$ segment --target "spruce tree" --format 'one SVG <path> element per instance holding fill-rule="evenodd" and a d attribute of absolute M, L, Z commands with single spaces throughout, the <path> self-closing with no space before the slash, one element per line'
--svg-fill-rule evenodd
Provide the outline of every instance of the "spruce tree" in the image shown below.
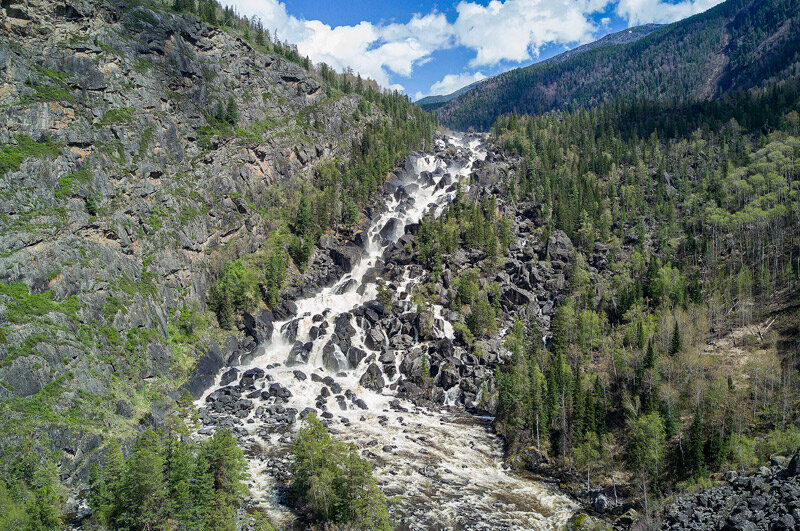
<path fill-rule="evenodd" d="M 238 113 L 238 109 L 236 101 L 233 96 L 230 96 L 227 101 L 227 104 L 225 112 L 225 121 L 232 125 L 237 125 L 239 117 Z"/>
<path fill-rule="evenodd" d="M 674 326 L 670 348 L 670 356 L 674 356 L 682 351 L 682 343 L 681 336 L 679 328 L 677 321 Z"/>

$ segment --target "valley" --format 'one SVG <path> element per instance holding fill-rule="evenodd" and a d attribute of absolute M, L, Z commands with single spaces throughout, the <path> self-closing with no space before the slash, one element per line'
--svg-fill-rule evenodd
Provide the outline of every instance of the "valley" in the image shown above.
<path fill-rule="evenodd" d="M 731 0 L 671 24 L 643 24 L 419 103 L 356 72 L 313 61 L 277 29 L 211 0 L 19 0 L 0 6 L 0 529 L 217 529 L 231 531 L 290 529 L 794 529 L 800 522 L 800 164 L 800 11 L 793 1 Z"/>

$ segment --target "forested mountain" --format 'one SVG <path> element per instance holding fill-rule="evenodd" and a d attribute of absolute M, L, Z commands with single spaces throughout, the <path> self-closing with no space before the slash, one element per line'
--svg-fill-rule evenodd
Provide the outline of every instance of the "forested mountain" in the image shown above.
<path fill-rule="evenodd" d="M 633 27 L 622 31 L 607 35 L 596 41 L 582 45 L 535 64 L 541 65 L 558 63 L 600 47 L 634 42 L 644 37 L 659 28 L 660 24 L 647 24 L 641 26 Z M 432 111 L 440 107 L 444 104 L 470 91 L 486 81 L 482 80 L 471 84 L 447 95 L 438 95 L 426 97 L 419 100 L 415 103 L 427 111 Z"/>
<path fill-rule="evenodd" d="M 441 123 L 455 129 L 475 128 L 488 131 L 497 117 L 510 112 L 537 113 L 555 109 L 574 109 L 593 106 L 618 99 L 629 100 L 640 98 L 656 101 L 680 101 L 705 100 L 757 85 L 773 77 L 779 78 L 796 70 L 800 48 L 800 4 L 791 0 L 728 0 L 706 12 L 661 28 L 634 43 L 598 48 L 557 64 L 541 64 L 511 71 L 486 81 L 438 109 L 434 112 Z"/>
<path fill-rule="evenodd" d="M 492 339 L 502 334 L 509 357 L 490 379 L 484 379 L 486 404 L 495 400 L 495 428 L 506 437 L 511 462 L 541 474 L 564 474 L 582 485 L 574 490 L 602 513 L 618 509 L 617 494 L 635 495 L 643 525 L 659 526 L 653 511 L 666 499 L 722 479 L 722 471 L 750 472 L 772 461 L 772 467 L 761 471 L 774 485 L 758 511 L 729 511 L 732 501 L 714 489 L 666 511 L 665 528 L 684 529 L 693 522 L 709 528 L 767 522 L 782 529 L 785 505 L 778 493 L 798 493 L 796 473 L 782 470 L 800 444 L 797 403 L 800 393 L 797 304 L 800 288 L 800 126 L 800 83 L 796 75 L 766 86 L 700 103 L 634 101 L 539 115 L 505 115 L 496 121 L 491 135 L 502 149 L 491 160 L 517 159 L 512 169 L 488 168 L 474 176 L 471 190 L 440 218 L 423 224 L 415 241 L 418 261 L 433 271 L 427 293 L 442 293 L 439 278 L 444 278 L 449 307 L 460 315 L 456 344 L 472 352 L 475 360 L 493 358 Z M 757 491 L 742 487 L 739 501 L 746 506 Z M 738 481 L 727 488 L 754 484 L 760 477 Z"/>

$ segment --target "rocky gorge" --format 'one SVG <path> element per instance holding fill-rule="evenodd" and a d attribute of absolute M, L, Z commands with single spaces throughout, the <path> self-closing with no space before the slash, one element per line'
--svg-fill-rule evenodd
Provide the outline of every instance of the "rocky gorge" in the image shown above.
<path fill-rule="evenodd" d="M 255 47 L 234 32 L 203 23 L 195 17 L 136 2 L 28 1 L 3 4 L 0 14 L 0 256 L 2 267 L 2 340 L 0 346 L 0 397 L 4 420 L 2 447 L 17 445 L 35 431 L 58 450 L 62 481 L 84 478 L 107 433 L 126 434 L 156 420 L 192 368 L 214 362 L 218 345 L 238 345 L 237 332 L 213 331 L 214 342 L 186 343 L 176 335 L 176 319 L 203 310 L 208 290 L 221 264 L 261 248 L 275 229 L 291 189 L 307 181 L 319 165 L 344 157 L 369 126 L 387 119 L 377 106 L 354 119 L 362 96 L 335 91 L 302 65 Z M 234 112 L 221 123 L 214 115 L 220 105 Z"/>
<path fill-rule="evenodd" d="M 215 382 L 198 400 L 202 435 L 221 428 L 231 429 L 249 452 L 256 504 L 267 510 L 273 520 L 289 526 L 296 518 L 286 507 L 286 488 L 290 475 L 286 457 L 294 426 L 309 413 L 320 417 L 332 433 L 355 444 L 375 464 L 378 481 L 387 495 L 399 495 L 399 503 L 392 511 L 400 527 L 412 529 L 441 528 L 487 529 L 528 527 L 551 528 L 565 523 L 577 506 L 551 486 L 505 468 L 502 441 L 492 433 L 489 418 L 469 415 L 490 409 L 493 371 L 508 353 L 501 347 L 490 347 L 491 354 L 479 359 L 456 343 L 453 328 L 443 308 L 435 303 L 424 309 L 412 303 L 412 294 L 429 273 L 411 262 L 414 234 L 424 214 L 432 217 L 443 210 L 461 187 L 466 191 L 473 173 L 487 170 L 485 140 L 480 137 L 441 137 L 433 154 L 415 154 L 386 184 L 382 212 L 376 213 L 368 227 L 349 244 L 359 258 L 339 281 L 295 302 L 278 314 L 249 317 L 262 342 L 233 368 L 216 371 Z M 343 251 L 334 248 L 329 254 L 337 258 Z"/>

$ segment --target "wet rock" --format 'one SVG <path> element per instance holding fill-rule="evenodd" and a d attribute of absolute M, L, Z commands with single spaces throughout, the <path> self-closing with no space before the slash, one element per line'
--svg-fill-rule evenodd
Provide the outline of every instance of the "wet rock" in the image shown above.
<path fill-rule="evenodd" d="M 268 389 L 269 396 L 272 396 L 282 398 L 290 398 L 292 395 L 291 391 L 283 386 L 279 383 L 271 383 Z"/>
<path fill-rule="evenodd" d="M 220 380 L 220 386 L 226 386 L 230 384 L 236 380 L 238 376 L 238 372 L 235 368 L 231 368 L 223 374 Z"/>
<path fill-rule="evenodd" d="M 283 321 L 288 319 L 297 315 L 297 307 L 295 303 L 287 300 L 282 302 L 278 307 L 274 309 L 272 313 L 274 318 L 279 321 Z"/>
<path fill-rule="evenodd" d="M 308 363 L 311 351 L 302 343 L 298 341 L 293 344 L 286 362 L 286 365 L 290 367 L 293 366 L 302 365 Z"/>
<path fill-rule="evenodd" d="M 439 386 L 445 389 L 449 389 L 459 384 L 460 379 L 459 372 L 455 365 L 451 360 L 444 363 L 439 372 Z"/>
<path fill-rule="evenodd" d="M 348 273 L 352 272 L 353 268 L 358 262 L 361 256 L 361 249 L 357 246 L 353 244 L 340 245 L 338 244 L 334 244 L 330 247 L 329 252 L 330 256 L 333 261 L 344 273 Z"/>
<path fill-rule="evenodd" d="M 385 384 L 380 368 L 375 363 L 371 363 L 359 381 L 359 384 L 363 387 L 377 391 L 381 391 Z"/>
<path fill-rule="evenodd" d="M 246 333 L 255 340 L 256 343 L 263 343 L 269 340 L 272 336 L 274 327 L 272 314 L 269 310 L 263 309 L 255 316 L 245 312 L 243 319 Z"/>
<path fill-rule="evenodd" d="M 350 366 L 354 368 L 358 366 L 363 359 L 366 358 L 367 354 L 364 350 L 360 349 L 361 348 L 351 346 L 348 351 L 347 358 Z"/>
<path fill-rule="evenodd" d="M 364 343 L 366 347 L 374 351 L 379 351 L 383 349 L 388 342 L 382 330 L 378 327 L 374 327 L 367 332 L 365 336 Z"/>
<path fill-rule="evenodd" d="M 352 324 L 351 325 L 349 314 L 342 314 L 336 318 L 335 322 L 334 333 L 342 340 L 347 340 L 355 335 L 356 331 Z"/>
<path fill-rule="evenodd" d="M 293 374 L 295 378 L 296 379 L 300 381 L 304 381 L 308 378 L 307 377 L 305 373 L 299 370 L 295 370 L 294 369 Z"/>
<path fill-rule="evenodd" d="M 322 359 L 324 367 L 331 372 L 337 373 L 341 371 L 345 371 L 349 369 L 349 364 L 346 357 L 344 355 L 338 348 L 334 346 L 332 342 L 330 342 L 323 348 L 323 355 Z"/>
<path fill-rule="evenodd" d="M 257 367 L 248 370 L 244 372 L 240 381 L 240 387 L 246 388 L 251 386 L 258 380 L 264 377 L 265 373 L 263 369 Z"/>

